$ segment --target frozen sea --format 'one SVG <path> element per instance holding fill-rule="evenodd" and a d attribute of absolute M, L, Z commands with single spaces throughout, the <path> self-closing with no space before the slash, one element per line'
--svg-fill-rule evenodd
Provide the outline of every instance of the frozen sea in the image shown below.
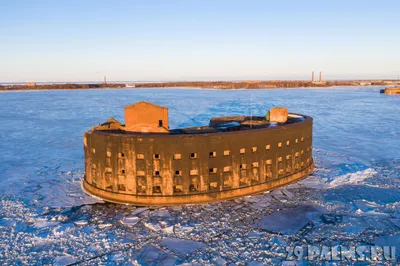
<path fill-rule="evenodd" d="M 317 89 L 235 90 L 230 91 L 191 89 L 137 89 L 9 92 L 0 93 L 0 265 L 262 265 L 308 265 L 306 260 L 288 261 L 286 247 L 313 245 L 318 246 L 350 246 L 365 245 L 396 246 L 398 264 L 400 260 L 400 97 L 379 94 L 380 87 L 337 87 Z M 307 114 L 314 118 L 313 154 L 316 166 L 314 174 L 301 182 L 269 193 L 217 203 L 177 207 L 143 208 L 105 203 L 84 194 L 80 186 L 83 175 L 83 133 L 94 125 L 111 117 L 123 121 L 123 107 L 143 99 L 169 108 L 170 128 L 208 124 L 210 118 L 214 116 L 250 114 L 250 108 L 254 115 L 265 115 L 265 111 L 274 106 L 287 106 L 290 112 Z M 314 261 L 310 264 L 333 265 L 337 262 Z M 374 262 L 364 262 L 360 265 L 376 264 Z"/>

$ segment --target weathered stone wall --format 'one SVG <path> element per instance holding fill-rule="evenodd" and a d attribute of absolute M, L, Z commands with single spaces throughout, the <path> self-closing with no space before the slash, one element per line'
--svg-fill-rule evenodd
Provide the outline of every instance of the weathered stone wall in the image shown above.
<path fill-rule="evenodd" d="M 110 201 L 130 203 L 140 205 L 168 205 L 201 202 L 232 198 L 256 193 L 286 184 L 297 180 L 308 175 L 313 170 L 312 151 L 312 120 L 309 116 L 303 121 L 278 127 L 220 133 L 175 135 L 154 133 L 145 134 L 135 133 L 120 134 L 103 131 L 88 131 L 84 137 L 85 163 L 86 172 L 84 187 L 86 191 Z"/>

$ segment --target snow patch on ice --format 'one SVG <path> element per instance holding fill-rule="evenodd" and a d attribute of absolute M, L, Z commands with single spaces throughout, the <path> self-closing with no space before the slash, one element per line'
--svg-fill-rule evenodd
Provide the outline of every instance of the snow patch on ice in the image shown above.
<path fill-rule="evenodd" d="M 135 210 L 132 214 L 132 216 L 136 216 L 148 210 L 148 208 L 142 207 L 136 209 Z"/>
<path fill-rule="evenodd" d="M 147 222 L 143 223 L 145 227 L 153 231 L 157 232 L 161 230 L 162 229 L 161 226 L 157 223 L 158 224 L 149 223 L 145 223 Z"/>
<path fill-rule="evenodd" d="M 366 179 L 371 177 L 377 174 L 377 173 L 374 169 L 370 168 L 369 168 L 362 171 L 358 171 L 354 173 L 350 173 L 336 177 L 331 181 L 326 184 L 326 188 L 333 188 L 351 184 L 358 184 L 362 182 Z"/>
<path fill-rule="evenodd" d="M 78 260 L 75 257 L 68 255 L 64 256 L 61 256 L 54 259 L 53 264 L 53 265 L 60 266 L 69 265 L 76 262 Z"/>
<path fill-rule="evenodd" d="M 51 227 L 55 226 L 59 224 L 59 222 L 52 222 L 47 220 L 47 219 L 40 218 L 38 219 L 37 220 L 33 225 L 34 228 L 39 229 L 47 227 Z"/>
<path fill-rule="evenodd" d="M 140 221 L 140 218 L 136 216 L 127 216 L 129 217 L 125 217 L 121 220 L 120 221 L 121 224 L 125 225 L 132 226 L 136 224 Z"/>
<path fill-rule="evenodd" d="M 74 224 L 79 226 L 83 226 L 88 224 L 88 221 L 84 220 L 77 220 L 79 221 L 75 221 Z"/>

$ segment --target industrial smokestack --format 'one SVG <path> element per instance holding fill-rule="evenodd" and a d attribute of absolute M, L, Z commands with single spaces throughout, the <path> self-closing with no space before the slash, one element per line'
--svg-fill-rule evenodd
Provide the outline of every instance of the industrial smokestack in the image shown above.
<path fill-rule="evenodd" d="M 322 82 L 322 72 L 320 72 L 319 78 L 319 82 Z"/>
<path fill-rule="evenodd" d="M 314 71 L 312 71 L 312 82 L 316 81 L 314 79 Z"/>
<path fill-rule="evenodd" d="M 107 83 L 106 76 L 104 76 L 104 85 L 108 84 Z"/>

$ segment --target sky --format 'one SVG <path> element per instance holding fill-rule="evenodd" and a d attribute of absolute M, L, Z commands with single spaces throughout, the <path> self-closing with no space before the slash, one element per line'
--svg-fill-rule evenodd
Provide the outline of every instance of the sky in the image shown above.
<path fill-rule="evenodd" d="M 0 82 L 69 82 L 102 81 L 105 75 L 109 81 L 161 81 L 188 80 L 311 79 L 311 71 L 323 72 L 323 79 L 397 79 L 400 74 L 400 1 L 343 0 L 327 1 L 248 0 L 244 1 L 206 0 L 197 1 L 183 0 L 113 0 L 70 0 L 66 1 L 42 0 L 0 0 Z"/>

